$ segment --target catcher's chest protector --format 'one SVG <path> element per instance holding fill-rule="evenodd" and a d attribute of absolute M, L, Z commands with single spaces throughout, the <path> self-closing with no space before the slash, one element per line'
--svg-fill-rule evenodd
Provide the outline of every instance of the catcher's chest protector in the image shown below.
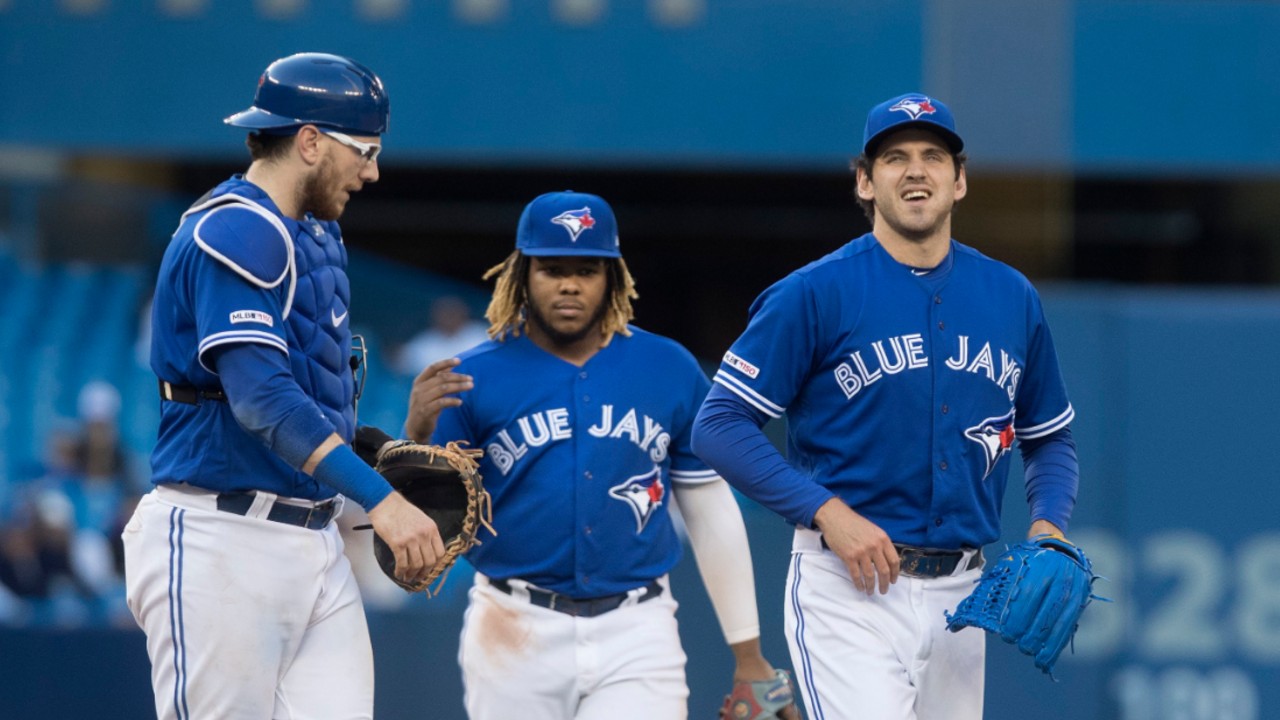
<path fill-rule="evenodd" d="M 349 323 L 350 287 L 345 271 L 348 259 L 338 223 L 314 220 L 308 216 L 306 220 L 289 224 L 297 226 L 291 237 L 294 272 L 280 285 L 280 291 L 292 300 L 285 318 L 289 358 L 295 380 L 318 405 L 343 439 L 348 441 L 353 437 L 355 422 L 353 404 L 354 382 L 350 369 L 351 332 Z M 231 180 L 216 189 L 213 195 L 228 194 L 227 201 L 259 206 L 265 195 L 256 186 L 241 180 Z"/>
<path fill-rule="evenodd" d="M 290 353 L 290 360 L 295 378 L 324 411 L 343 439 L 348 441 L 354 436 L 353 379 L 350 369 L 351 334 L 347 313 L 336 310 L 335 305 L 350 308 L 350 287 L 345 271 L 347 256 L 337 223 L 312 221 L 301 223 L 302 230 L 295 236 L 295 262 L 298 274 L 293 310 L 287 322 L 290 346 L 298 348 L 300 353 Z"/>

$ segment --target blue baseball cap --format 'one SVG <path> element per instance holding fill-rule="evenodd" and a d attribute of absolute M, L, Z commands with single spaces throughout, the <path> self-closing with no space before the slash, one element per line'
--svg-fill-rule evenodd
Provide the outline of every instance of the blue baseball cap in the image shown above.
<path fill-rule="evenodd" d="M 542 194 L 527 205 L 519 221 L 516 240 L 516 248 L 527 256 L 581 256 L 621 258 L 615 216 L 609 204 L 597 195 L 567 191 Z"/>
<path fill-rule="evenodd" d="M 911 127 L 919 127 L 936 133 L 943 139 L 953 154 L 963 151 L 964 143 L 956 131 L 954 117 L 950 109 L 940 101 L 920 93 L 910 93 L 892 98 L 873 107 L 868 114 L 864 134 L 863 152 L 869 157 L 873 157 L 880 142 L 893 132 Z"/>

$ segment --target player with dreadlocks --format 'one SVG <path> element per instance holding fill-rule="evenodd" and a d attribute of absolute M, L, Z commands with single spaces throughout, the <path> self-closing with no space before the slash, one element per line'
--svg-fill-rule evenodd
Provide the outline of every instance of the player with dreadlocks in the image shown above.
<path fill-rule="evenodd" d="M 636 287 L 621 256 L 613 210 L 598 196 L 567 191 L 541 195 L 526 207 L 518 226 L 515 252 L 483 276 L 498 279 L 487 313 L 491 340 L 454 358 L 430 365 L 414 382 L 406 431 L 417 442 L 465 441 L 485 451 L 480 470 L 493 499 L 493 523 L 500 531 L 466 556 L 477 571 L 464 622 L 459 654 L 471 720 L 510 718 L 685 718 L 688 695 L 669 573 L 683 549 L 669 513 L 673 497 L 678 500 L 707 590 L 736 661 L 734 681 L 759 681 L 779 708 L 790 705 L 790 682 L 761 656 L 753 574 L 743 519 L 729 486 L 690 451 L 690 427 L 710 383 L 691 354 L 676 342 L 631 326 Z"/>
<path fill-rule="evenodd" d="M 525 313 L 528 300 L 528 279 L 531 257 L 517 248 L 501 263 L 489 269 L 483 276 L 484 281 L 497 276 L 495 291 L 485 316 L 490 321 L 489 336 L 499 340 L 509 335 L 518 336 L 526 320 Z M 627 325 L 634 317 L 631 301 L 638 298 L 633 279 L 622 257 L 606 258 L 604 265 L 607 280 L 606 303 L 601 306 L 600 329 L 603 336 L 602 345 L 607 345 L 615 333 L 631 335 Z"/>

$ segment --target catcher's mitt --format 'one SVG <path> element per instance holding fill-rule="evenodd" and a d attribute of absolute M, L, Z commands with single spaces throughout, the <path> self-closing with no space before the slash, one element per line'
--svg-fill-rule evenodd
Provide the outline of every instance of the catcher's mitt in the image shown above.
<path fill-rule="evenodd" d="M 482 526 L 494 534 L 490 496 L 484 489 L 476 460 L 483 451 L 462 448 L 454 441 L 443 446 L 420 444 L 405 440 L 394 440 L 376 428 L 362 425 L 357 431 L 354 445 L 357 453 L 374 467 L 404 498 L 427 514 L 437 525 L 445 550 L 426 577 L 412 583 L 398 579 L 395 574 L 395 556 L 389 545 L 374 532 L 374 556 L 384 573 L 401 587 L 411 592 L 424 591 L 430 596 L 437 592 L 457 558 L 479 542 L 476 536 Z"/>
<path fill-rule="evenodd" d="M 768 680 L 735 682 L 731 694 L 726 697 L 718 716 L 723 720 L 762 720 L 768 718 L 799 718 L 798 712 L 795 708 L 793 685 L 788 671 L 778 669 L 774 678 Z"/>
<path fill-rule="evenodd" d="M 1084 609 L 1094 597 L 1091 586 L 1095 579 L 1090 562 L 1081 549 L 1059 536 L 1039 535 L 1008 549 L 984 571 L 973 592 L 958 605 L 955 614 L 947 613 L 947 630 L 958 631 L 967 626 L 979 627 L 1018 647 L 1021 652 L 1034 657 L 1035 666 L 1050 674 L 1057 658 L 1073 637 Z"/>

